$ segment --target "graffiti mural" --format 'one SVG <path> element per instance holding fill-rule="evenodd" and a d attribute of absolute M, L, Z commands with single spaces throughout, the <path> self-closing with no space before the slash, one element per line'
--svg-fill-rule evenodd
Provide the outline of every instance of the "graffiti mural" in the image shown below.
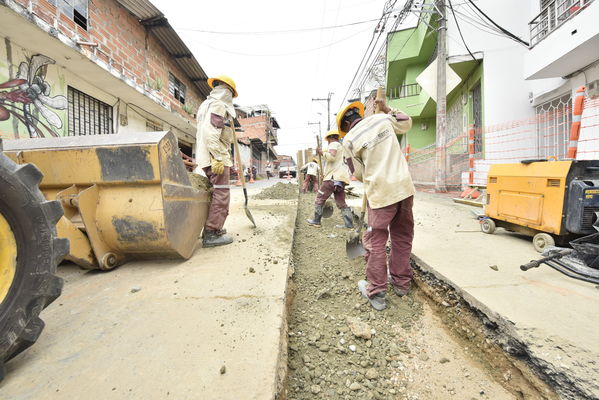
<path fill-rule="evenodd" d="M 67 97 L 60 95 L 51 97 L 51 86 L 46 80 L 47 66 L 56 63 L 53 59 L 41 54 L 31 56 L 27 61 L 20 62 L 16 76 L 0 84 L 0 122 L 15 118 L 25 126 L 30 138 L 53 136 L 61 136 L 57 131 L 63 128 L 63 122 L 59 116 L 54 110 L 67 110 Z"/>

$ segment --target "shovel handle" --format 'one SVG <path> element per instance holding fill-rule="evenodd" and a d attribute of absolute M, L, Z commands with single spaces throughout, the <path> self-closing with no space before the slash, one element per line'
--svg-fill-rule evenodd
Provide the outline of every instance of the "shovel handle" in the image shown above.
<path fill-rule="evenodd" d="M 367 198 L 366 193 L 364 193 L 362 199 L 362 207 L 359 221 L 358 226 L 355 232 L 359 235 L 361 232 L 364 222 L 366 212 L 367 208 Z"/>
<path fill-rule="evenodd" d="M 238 177 L 240 180 L 245 193 L 246 186 L 245 179 L 242 169 L 241 161 L 238 142 L 237 143 L 237 139 L 235 136 L 234 141 L 235 156 L 237 163 L 237 169 Z M 246 196 L 246 206 L 247 204 L 247 194 Z"/>
<path fill-rule="evenodd" d="M 385 99 L 384 92 L 385 88 L 383 87 L 378 87 L 377 90 L 376 96 L 376 100 L 383 100 Z M 382 113 L 382 111 L 377 103 L 375 103 L 375 113 Z"/>

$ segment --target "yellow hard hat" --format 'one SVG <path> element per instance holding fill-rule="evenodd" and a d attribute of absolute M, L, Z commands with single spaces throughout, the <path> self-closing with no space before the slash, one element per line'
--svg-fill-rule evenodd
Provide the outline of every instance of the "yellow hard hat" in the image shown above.
<path fill-rule="evenodd" d="M 360 117 L 364 117 L 364 105 L 363 103 L 359 101 L 355 101 L 346 106 L 343 110 L 338 113 L 336 117 L 336 120 L 339 131 L 340 137 L 344 137 L 347 132 L 343 131 L 341 127 L 341 123 L 343 118 L 348 111 L 357 107 Z"/>
<path fill-rule="evenodd" d="M 220 81 L 225 83 L 230 86 L 233 90 L 233 97 L 237 97 L 238 95 L 237 91 L 236 90 L 236 85 L 232 78 L 229 77 L 225 75 L 220 75 L 213 78 L 209 78 L 207 81 L 208 85 L 212 88 L 214 88 L 214 82 L 216 81 Z"/>
<path fill-rule="evenodd" d="M 329 131 L 324 135 L 325 139 L 329 137 L 330 136 L 335 135 L 339 135 L 341 138 L 340 132 L 336 129 L 334 129 Z"/>

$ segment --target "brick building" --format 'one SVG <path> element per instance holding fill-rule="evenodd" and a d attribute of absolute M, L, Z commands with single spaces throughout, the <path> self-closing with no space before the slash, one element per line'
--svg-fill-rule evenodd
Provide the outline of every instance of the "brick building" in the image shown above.
<path fill-rule="evenodd" d="M 0 0 L 0 124 L 0 138 L 13 138 L 103 134 L 166 130 L 172 130 L 178 137 L 183 150 L 190 155 L 195 142 L 196 127 L 195 112 L 211 90 L 206 82 L 207 76 L 191 52 L 171 27 L 164 15 L 147 0 L 84 0 L 72 1 L 60 0 Z"/>
<path fill-rule="evenodd" d="M 260 105 L 251 107 L 240 107 L 239 112 L 238 119 L 243 131 L 238 133 L 238 138 L 249 140 L 251 147 L 251 153 L 252 165 L 256 167 L 258 174 L 265 175 L 265 168 L 268 163 L 274 166 L 274 161 L 278 159 L 274 148 L 278 143 L 277 132 L 280 127 L 275 117 L 273 117 L 271 112 L 267 105 Z"/>

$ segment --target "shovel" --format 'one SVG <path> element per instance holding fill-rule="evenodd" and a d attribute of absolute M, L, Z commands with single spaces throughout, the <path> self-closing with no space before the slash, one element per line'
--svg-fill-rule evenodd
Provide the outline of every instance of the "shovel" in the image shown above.
<path fill-rule="evenodd" d="M 362 199 L 362 207 L 358 225 L 355 231 L 352 231 L 346 241 L 346 254 L 349 259 L 353 259 L 365 255 L 365 250 L 363 246 L 361 235 L 361 231 L 363 226 L 367 207 L 367 197 L 365 192 Z"/>
<path fill-rule="evenodd" d="M 246 215 L 251 222 L 254 228 L 256 228 L 256 224 L 252 215 L 248 207 L 248 197 L 246 185 L 245 178 L 241 169 L 241 161 L 238 143 L 236 137 L 234 140 L 234 146 L 238 168 L 237 169 L 238 176 L 242 184 L 243 191 L 244 195 L 244 210 Z"/>

